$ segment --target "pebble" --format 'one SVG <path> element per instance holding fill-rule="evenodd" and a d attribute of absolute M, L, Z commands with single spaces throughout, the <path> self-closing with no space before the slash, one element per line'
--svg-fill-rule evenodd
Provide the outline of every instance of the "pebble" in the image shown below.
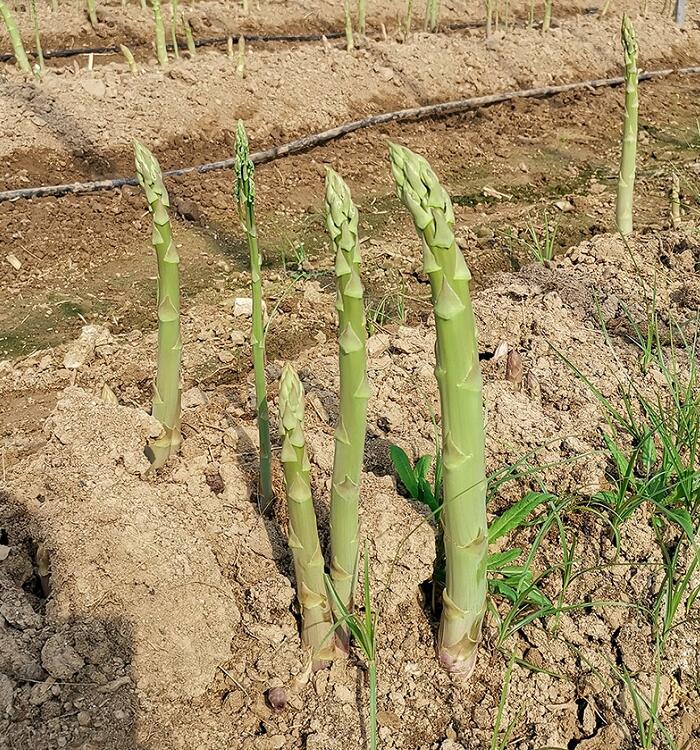
<path fill-rule="evenodd" d="M 97 99 L 103 99 L 106 92 L 106 86 L 102 80 L 90 78 L 81 79 L 81 85 L 86 92 Z"/>
<path fill-rule="evenodd" d="M 237 298 L 234 300 L 233 315 L 237 317 L 250 317 L 252 314 L 252 298 Z"/>
<path fill-rule="evenodd" d="M 91 718 L 90 714 L 86 711 L 80 711 L 77 715 L 77 721 L 81 726 L 85 727 L 89 726 L 91 722 Z"/>
<path fill-rule="evenodd" d="M 353 703 L 355 701 L 355 697 L 352 691 L 347 687 L 338 683 L 335 687 L 335 696 L 338 701 L 345 704 Z"/>
<path fill-rule="evenodd" d="M 51 676 L 57 679 L 68 679 L 77 673 L 84 665 L 83 659 L 68 642 L 65 635 L 59 633 L 50 637 L 43 646 L 41 653 L 41 665 Z"/>

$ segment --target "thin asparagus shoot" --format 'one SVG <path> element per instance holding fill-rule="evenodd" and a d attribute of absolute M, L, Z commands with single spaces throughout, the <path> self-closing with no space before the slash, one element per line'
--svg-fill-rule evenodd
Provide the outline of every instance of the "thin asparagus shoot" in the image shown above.
<path fill-rule="evenodd" d="M 244 78 L 246 73 L 246 48 L 245 37 L 242 35 L 240 35 L 238 41 L 238 61 L 236 69 L 236 73 L 242 78 Z"/>
<path fill-rule="evenodd" d="M 227 54 L 229 59 L 232 60 L 234 59 L 234 48 L 233 37 L 228 35 L 227 40 Z"/>
<path fill-rule="evenodd" d="M 38 68 L 38 73 L 37 77 L 40 77 L 45 68 L 43 53 L 41 42 L 39 22 L 36 0 L 30 0 L 30 4 L 33 27 L 36 53 Z M 36 72 L 36 65 L 35 67 L 35 74 Z"/>
<path fill-rule="evenodd" d="M 362 35 L 366 35 L 366 0 L 358 0 L 358 32 Z"/>
<path fill-rule="evenodd" d="M 160 0 L 150 0 L 154 19 L 155 35 L 155 47 L 157 59 L 160 66 L 165 67 L 168 65 L 168 56 L 167 51 L 165 30 L 162 16 Z"/>
<path fill-rule="evenodd" d="M 438 28 L 439 18 L 439 0 L 427 0 L 426 9 L 425 30 L 429 32 L 436 32 Z"/>
<path fill-rule="evenodd" d="M 186 41 L 187 48 L 190 55 L 190 57 L 194 57 L 196 53 L 196 47 L 192 30 L 191 26 L 187 17 L 183 15 L 183 23 L 185 31 Z"/>
<path fill-rule="evenodd" d="M 470 273 L 454 239 L 454 215 L 450 199 L 426 160 L 402 146 L 390 144 L 391 166 L 399 197 L 411 214 L 423 246 L 423 268 L 430 280 L 437 336 L 435 373 L 439 389 L 442 415 L 443 505 L 441 520 L 443 526 L 446 564 L 446 585 L 443 594 L 443 609 L 438 638 L 438 656 L 441 664 L 452 673 L 469 676 L 474 668 L 486 604 L 487 581 L 486 576 L 488 538 L 486 512 L 486 492 L 481 380 L 474 319 L 469 290 Z"/>
<path fill-rule="evenodd" d="M 285 479 L 289 521 L 288 542 L 293 556 L 298 600 L 301 612 L 302 626 L 302 641 L 312 650 L 313 668 L 318 669 L 333 657 L 333 649 L 329 633 L 332 628 L 331 613 L 324 581 L 324 560 L 321 551 L 310 485 L 310 465 L 307 454 L 303 427 L 304 413 L 304 392 L 303 387 L 293 367 L 287 363 L 282 372 L 279 391 L 279 406 L 283 441 L 281 455 Z"/>
<path fill-rule="evenodd" d="M 160 166 L 153 154 L 136 140 L 134 146 L 138 180 L 145 193 L 153 221 L 152 242 L 156 253 L 158 272 L 158 285 L 157 304 L 159 325 L 158 332 L 158 362 L 153 399 L 152 414 L 163 427 L 161 434 L 147 446 L 147 451 L 153 471 L 162 467 L 170 456 L 178 453 L 181 443 L 181 397 L 180 374 L 182 348 L 180 324 L 179 256 L 172 238 L 172 231 L 168 214 L 169 196 L 163 183 Z"/>
<path fill-rule="evenodd" d="M 618 184 L 617 188 L 616 219 L 618 231 L 623 235 L 629 235 L 633 229 L 633 204 L 636 160 L 638 122 L 638 77 L 637 60 L 638 48 L 634 28 L 626 13 L 623 17 L 621 34 L 625 64 L 625 103 L 623 136 Z"/>
<path fill-rule="evenodd" d="M 345 28 L 346 50 L 351 52 L 354 48 L 354 43 L 352 21 L 350 10 L 349 0 L 344 0 L 344 16 Z"/>
<path fill-rule="evenodd" d="M 413 8 L 414 0 L 407 0 L 406 12 L 405 16 L 404 27 L 404 37 L 408 37 L 411 31 L 412 23 Z"/>
<path fill-rule="evenodd" d="M 3 0 L 0 0 L 0 14 L 5 26 L 13 48 L 13 53 L 17 64 L 24 73 L 30 74 L 32 72 L 22 40 L 14 18 L 9 8 Z"/>
<path fill-rule="evenodd" d="M 98 22 L 96 11 L 96 5 L 95 0 L 86 0 L 86 8 L 89 21 L 92 27 L 96 29 Z"/>
<path fill-rule="evenodd" d="M 265 375 L 265 335 L 263 317 L 262 284 L 261 274 L 262 258 L 259 249 L 254 205 L 255 201 L 254 167 L 250 158 L 248 139 L 243 122 L 239 120 L 237 129 L 235 165 L 236 179 L 235 193 L 241 225 L 246 235 L 250 257 L 252 309 L 252 323 L 251 340 L 255 385 L 257 419 L 260 450 L 260 485 L 259 506 L 262 513 L 267 511 L 273 501 L 272 478 L 272 454 L 270 436 L 269 415 Z"/>
<path fill-rule="evenodd" d="M 365 444 L 369 387 L 367 378 L 366 329 L 363 290 L 360 274 L 360 256 L 358 226 L 358 213 L 347 186 L 340 176 L 331 169 L 327 169 L 325 195 L 326 224 L 335 256 L 335 273 L 337 285 L 336 309 L 338 314 L 340 393 L 339 415 L 335 435 L 335 448 L 331 492 L 330 515 L 331 575 L 336 592 L 346 608 L 352 611 L 358 554 L 358 515 L 360 484 Z M 337 630 L 338 643 L 346 653 L 349 648 L 349 631 L 345 626 Z"/>
<path fill-rule="evenodd" d="M 551 25 L 552 11 L 552 0 L 544 0 L 544 13 L 543 18 L 542 31 L 545 32 L 549 31 Z"/>
<path fill-rule="evenodd" d="M 134 75 L 139 75 L 139 70 L 135 60 L 132 51 L 124 44 L 120 45 L 120 49 L 126 61 L 130 71 Z"/>
<path fill-rule="evenodd" d="M 178 0 L 171 0 L 171 21 L 170 25 L 171 29 L 171 35 L 173 50 L 174 59 L 179 59 L 180 56 L 177 38 L 177 33 L 178 5 Z"/>

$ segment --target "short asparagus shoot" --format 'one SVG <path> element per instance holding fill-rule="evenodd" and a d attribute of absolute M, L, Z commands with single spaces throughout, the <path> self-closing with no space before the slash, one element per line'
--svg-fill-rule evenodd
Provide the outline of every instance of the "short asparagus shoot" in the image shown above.
<path fill-rule="evenodd" d="M 625 96 L 624 125 L 620 167 L 617 190 L 616 219 L 618 231 L 623 235 L 629 235 L 633 230 L 633 205 L 638 127 L 638 79 L 637 58 L 638 48 L 634 28 L 626 13 L 623 17 L 621 34 L 625 64 Z"/>
<path fill-rule="evenodd" d="M 239 121 L 237 129 L 235 162 L 236 180 L 235 190 L 240 222 L 246 235 L 250 257 L 252 308 L 252 320 L 251 341 L 254 371 L 257 419 L 260 451 L 260 485 L 259 506 L 262 513 L 267 511 L 273 500 L 272 479 L 272 455 L 265 373 L 265 335 L 263 317 L 262 284 L 261 273 L 262 259 L 258 245 L 257 229 L 255 219 L 255 198 L 254 167 L 250 158 L 248 139 L 243 122 Z"/>
<path fill-rule="evenodd" d="M 86 0 L 86 6 L 88 18 L 90 23 L 93 28 L 97 27 L 98 23 L 95 0 Z"/>
<path fill-rule="evenodd" d="M 350 10 L 349 0 L 344 0 L 344 16 L 345 28 L 346 50 L 351 52 L 354 48 L 354 43 L 352 21 Z"/>
<path fill-rule="evenodd" d="M 425 30 L 429 32 L 435 32 L 438 30 L 439 16 L 439 4 L 440 0 L 427 0 L 426 9 Z"/>
<path fill-rule="evenodd" d="M 362 35 L 366 35 L 366 0 L 358 0 L 358 32 Z"/>
<path fill-rule="evenodd" d="M 21 71 L 28 74 L 32 73 L 31 67 L 29 63 L 24 45 L 13 15 L 4 0 L 0 0 L 0 14 L 5 26 L 13 48 L 13 52 L 15 60 Z"/>
<path fill-rule="evenodd" d="M 363 290 L 360 274 L 360 255 L 357 211 L 346 183 L 331 169 L 326 171 L 325 205 L 326 223 L 335 256 L 335 273 L 337 285 L 336 307 L 338 316 L 340 393 L 339 415 L 335 435 L 335 448 L 331 492 L 330 515 L 331 574 L 335 590 L 346 609 L 352 611 L 358 555 L 358 515 L 360 484 L 365 444 L 369 387 L 367 378 L 366 329 Z M 337 634 L 340 647 L 347 653 L 349 647 L 349 630 L 341 626 Z"/>
<path fill-rule="evenodd" d="M 544 0 L 544 13 L 543 18 L 542 31 L 545 32 L 549 31 L 551 25 L 552 11 L 552 0 Z"/>
<path fill-rule="evenodd" d="M 238 62 L 236 68 L 236 74 L 242 78 L 245 78 L 246 72 L 246 45 L 244 36 L 240 34 L 237 45 L 238 49 Z"/>
<path fill-rule="evenodd" d="M 185 31 L 186 41 L 187 48 L 191 58 L 195 56 L 196 52 L 196 45 L 194 39 L 193 32 L 191 26 L 187 17 L 183 15 L 183 23 Z"/>
<path fill-rule="evenodd" d="M 681 214 L 680 191 L 680 182 L 678 174 L 675 171 L 672 175 L 671 200 L 671 212 L 672 226 L 676 229 L 681 226 Z"/>
<path fill-rule="evenodd" d="M 333 657 L 333 649 L 329 633 L 332 629 L 331 612 L 324 580 L 324 560 L 321 551 L 310 485 L 310 465 L 307 454 L 303 427 L 304 415 L 304 392 L 303 387 L 293 367 L 286 363 L 281 376 L 279 394 L 279 407 L 281 422 L 282 442 L 281 461 L 284 469 L 289 521 L 288 542 L 293 556 L 298 600 L 301 612 L 303 643 L 312 650 L 313 668 L 318 669 Z"/>
<path fill-rule="evenodd" d="M 344 627 L 348 629 L 364 654 L 367 662 L 368 676 L 369 724 L 369 750 L 376 750 L 378 737 L 377 716 L 377 669 L 376 646 L 377 613 L 372 610 L 370 587 L 368 555 L 368 547 L 365 542 L 364 555 L 364 573 L 363 577 L 364 611 L 363 616 L 348 610 L 338 595 L 331 578 L 325 576 L 327 587 L 333 607 L 337 614 L 335 628 Z"/>
<path fill-rule="evenodd" d="M 180 58 L 177 36 L 178 3 L 178 0 L 171 0 L 171 37 L 173 49 L 173 53 L 175 60 Z"/>
<path fill-rule="evenodd" d="M 402 146 L 390 144 L 391 166 L 399 197 L 411 214 L 423 247 L 423 268 L 430 280 L 437 336 L 435 373 L 439 389 L 442 415 L 443 505 L 441 520 L 443 526 L 446 563 L 446 585 L 443 594 L 443 608 L 438 637 L 438 656 L 442 665 L 452 673 L 468 677 L 474 669 L 483 618 L 486 609 L 488 540 L 486 510 L 486 491 L 481 382 L 474 318 L 469 291 L 470 273 L 455 241 L 453 211 L 450 199 L 426 160 Z"/>
<path fill-rule="evenodd" d="M 139 75 L 139 70 L 135 60 L 132 51 L 124 44 L 120 45 L 120 49 L 126 61 L 130 71 L 134 75 Z"/>
<path fill-rule="evenodd" d="M 166 67 L 168 64 L 168 56 L 167 51 L 165 30 L 162 16 L 160 0 L 150 0 L 154 19 L 155 35 L 155 46 L 156 54 L 159 65 Z"/>
<path fill-rule="evenodd" d="M 41 41 L 38 12 L 36 2 L 36 0 L 30 0 L 30 4 L 34 35 L 38 72 L 35 65 L 35 73 L 37 78 L 41 76 L 45 68 L 43 52 Z"/>
<path fill-rule="evenodd" d="M 134 144 L 138 180 L 145 193 L 153 221 L 152 242 L 156 253 L 158 272 L 157 308 L 159 325 L 158 332 L 158 360 L 153 399 L 152 414 L 163 427 L 161 434 L 147 446 L 147 451 L 153 471 L 162 467 L 170 456 L 178 453 L 181 443 L 181 397 L 180 374 L 182 348 L 180 324 L 179 256 L 172 238 L 171 226 L 168 214 L 169 197 L 163 182 L 160 166 L 153 154 L 136 140 Z"/>

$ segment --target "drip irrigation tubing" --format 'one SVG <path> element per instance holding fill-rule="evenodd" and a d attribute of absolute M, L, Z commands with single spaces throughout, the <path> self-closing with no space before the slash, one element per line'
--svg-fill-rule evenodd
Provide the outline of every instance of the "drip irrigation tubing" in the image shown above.
<path fill-rule="evenodd" d="M 300 43 L 321 42 L 324 37 L 329 40 L 342 38 L 346 35 L 344 31 L 329 31 L 309 34 L 273 34 L 237 33 L 228 35 L 197 39 L 193 40 L 196 48 L 226 44 L 230 37 L 236 44 L 241 36 L 248 42 L 281 43 Z M 55 58 L 68 58 L 81 55 L 92 54 L 121 54 L 120 44 L 107 46 L 70 48 L 44 51 L 42 56 L 46 59 Z M 444 31 L 455 31 L 485 26 L 482 22 L 464 22 L 449 25 L 444 27 Z M 151 46 L 151 41 L 135 41 L 126 46 L 134 49 L 138 49 Z M 14 60 L 14 55 L 10 53 L 2 53 L 0 57 L 0 62 L 9 62 Z M 178 45 L 181 50 L 186 48 L 185 40 L 178 40 Z M 36 57 L 38 53 L 28 50 L 27 54 L 31 57 Z M 167 49 L 172 50 L 174 45 L 167 43 Z"/>
<path fill-rule="evenodd" d="M 590 90 L 621 85 L 626 80 L 622 77 L 595 79 L 553 86 L 506 92 L 387 112 L 342 124 L 334 128 L 300 138 L 284 144 L 251 154 L 252 161 L 256 164 L 264 164 L 283 157 L 307 151 L 360 129 L 389 123 L 415 121 L 456 114 L 514 100 L 530 98 L 543 98 L 574 91 Z M 16 189 L 0 192 L 0 202 L 26 198 L 58 197 L 70 194 L 84 194 L 105 190 L 138 185 L 136 177 L 121 177 L 107 180 Z M 234 157 L 219 161 L 164 171 L 163 177 L 174 177 L 204 173 L 233 168 L 235 161 Z M 700 74 L 700 65 L 682 68 L 650 71 L 638 74 L 640 82 L 668 76 L 673 74 L 686 75 Z"/>

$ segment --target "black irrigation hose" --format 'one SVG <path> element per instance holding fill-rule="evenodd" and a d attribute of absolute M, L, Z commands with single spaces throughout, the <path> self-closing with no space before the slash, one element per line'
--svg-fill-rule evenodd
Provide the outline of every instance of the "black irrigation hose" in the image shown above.
<path fill-rule="evenodd" d="M 228 43 L 229 36 L 236 43 L 241 35 L 245 37 L 246 42 L 267 42 L 271 43 L 302 42 L 320 42 L 323 38 L 330 39 L 338 39 L 345 36 L 345 31 L 327 31 L 327 32 L 308 34 L 260 34 L 246 33 L 198 39 L 194 40 L 195 47 L 213 46 Z M 121 54 L 120 45 L 111 46 L 72 48 L 44 51 L 42 56 L 46 59 L 53 58 L 66 58 L 86 54 Z M 445 31 L 454 31 L 480 27 L 485 24 L 478 22 L 452 24 L 445 27 Z M 129 47 L 136 48 L 150 47 L 152 42 L 132 42 Z M 0 62 L 9 62 L 15 59 L 12 53 L 2 53 L 0 57 Z M 178 40 L 179 48 L 184 49 L 186 45 L 184 41 Z M 27 55 L 36 57 L 36 52 L 27 51 Z M 172 44 L 167 44 L 167 49 L 173 49 Z"/>
<path fill-rule="evenodd" d="M 482 96 L 384 113 L 349 122 L 328 130 L 300 138 L 250 155 L 255 164 L 264 164 L 282 157 L 306 151 L 363 128 L 395 122 L 407 122 L 455 114 L 517 99 L 542 98 L 573 91 L 616 86 L 624 83 L 624 77 L 605 78 L 552 86 Z M 70 194 L 82 194 L 128 186 L 138 186 L 137 178 L 123 178 L 11 190 L 0 192 L 0 202 L 24 198 L 57 197 Z M 199 165 L 164 171 L 164 176 L 171 177 L 205 173 L 232 168 L 235 160 L 230 158 L 225 160 Z M 639 80 L 644 81 L 676 74 L 700 74 L 700 65 L 682 68 L 651 71 L 639 74 Z"/>

